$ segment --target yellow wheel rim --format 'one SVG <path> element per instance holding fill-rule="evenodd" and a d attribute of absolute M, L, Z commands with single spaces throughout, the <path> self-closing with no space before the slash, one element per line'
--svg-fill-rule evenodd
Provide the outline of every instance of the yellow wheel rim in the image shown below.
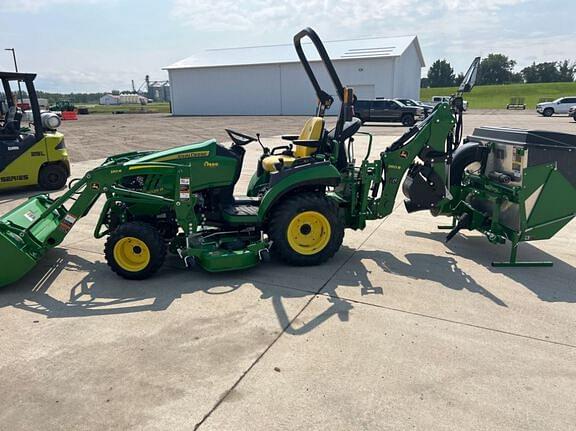
<path fill-rule="evenodd" d="M 314 211 L 308 211 L 297 214 L 288 225 L 287 234 L 288 243 L 293 250 L 302 255 L 312 255 L 318 253 L 324 249 L 330 240 L 331 234 L 331 227 L 327 218 L 321 213 Z"/>
<path fill-rule="evenodd" d="M 124 270 L 132 272 L 137 272 L 146 268 L 150 261 L 150 252 L 148 247 L 144 242 L 137 238 L 133 237 L 124 237 L 115 244 L 113 252 L 114 258 L 118 265 Z"/>

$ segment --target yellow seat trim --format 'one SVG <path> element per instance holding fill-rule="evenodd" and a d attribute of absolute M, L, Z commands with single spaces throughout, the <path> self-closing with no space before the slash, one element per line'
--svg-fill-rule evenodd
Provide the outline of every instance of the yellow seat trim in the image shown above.
<path fill-rule="evenodd" d="M 284 160 L 284 166 L 291 166 L 295 159 L 305 157 L 309 157 L 317 151 L 317 148 L 311 147 L 307 147 L 299 145 L 295 145 L 293 151 L 293 156 L 279 155 L 274 155 L 264 158 L 261 163 L 264 170 L 268 172 L 276 172 L 276 165 L 279 161 L 280 158 Z M 325 123 L 323 117 L 313 117 L 307 120 L 299 136 L 298 140 L 313 141 L 319 141 L 322 137 Z"/>
<path fill-rule="evenodd" d="M 285 166 L 291 166 L 296 159 L 295 157 L 284 155 L 272 155 L 267 157 L 262 160 L 262 166 L 265 171 L 270 172 L 276 172 L 276 166 L 280 161 L 282 159 Z"/>
<path fill-rule="evenodd" d="M 324 128 L 324 119 L 321 117 L 313 117 L 308 119 L 303 128 L 299 137 L 299 140 L 317 141 L 321 139 Z M 317 148 L 295 145 L 294 149 L 294 153 L 295 157 L 299 158 L 304 157 L 308 157 L 316 152 Z"/>

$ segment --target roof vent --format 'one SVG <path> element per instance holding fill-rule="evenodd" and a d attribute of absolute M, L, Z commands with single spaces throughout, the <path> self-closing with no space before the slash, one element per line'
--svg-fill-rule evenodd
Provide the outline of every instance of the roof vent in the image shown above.
<path fill-rule="evenodd" d="M 390 56 L 393 52 L 395 48 L 393 45 L 388 47 L 361 48 L 352 48 L 347 50 L 340 58 L 351 58 L 374 57 L 381 57 Z"/>

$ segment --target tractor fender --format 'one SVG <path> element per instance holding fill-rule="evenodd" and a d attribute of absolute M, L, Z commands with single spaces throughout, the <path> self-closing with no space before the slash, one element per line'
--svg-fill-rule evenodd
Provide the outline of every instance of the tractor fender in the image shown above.
<path fill-rule="evenodd" d="M 280 199 L 297 190 L 302 188 L 309 189 L 318 186 L 337 186 L 340 182 L 341 176 L 338 170 L 329 162 L 317 162 L 286 169 L 282 171 L 272 174 L 270 179 L 271 187 L 264 195 L 259 206 L 258 217 L 259 221 L 263 222 L 272 208 Z"/>

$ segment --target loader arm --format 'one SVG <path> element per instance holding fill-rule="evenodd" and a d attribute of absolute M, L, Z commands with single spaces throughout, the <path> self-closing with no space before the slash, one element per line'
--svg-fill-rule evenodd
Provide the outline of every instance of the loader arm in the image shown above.
<path fill-rule="evenodd" d="M 160 163 L 148 163 L 141 165 L 117 165 L 106 161 L 102 166 L 90 171 L 74 182 L 67 192 L 54 200 L 46 195 L 33 196 L 21 205 L 0 218 L 0 254 L 5 257 L 0 275 L 0 287 L 17 280 L 33 268 L 41 257 L 50 249 L 61 243 L 79 219 L 87 215 L 100 196 L 105 193 L 111 199 L 116 195 L 145 200 L 149 202 L 161 201 L 167 204 L 174 204 L 176 200 L 160 196 L 131 190 L 118 186 L 119 180 L 126 176 L 134 175 L 135 171 L 142 175 L 163 173 L 174 175 L 176 179 L 185 171 L 186 167 Z M 177 216 L 188 217 L 190 201 L 189 205 L 177 205 Z"/>

